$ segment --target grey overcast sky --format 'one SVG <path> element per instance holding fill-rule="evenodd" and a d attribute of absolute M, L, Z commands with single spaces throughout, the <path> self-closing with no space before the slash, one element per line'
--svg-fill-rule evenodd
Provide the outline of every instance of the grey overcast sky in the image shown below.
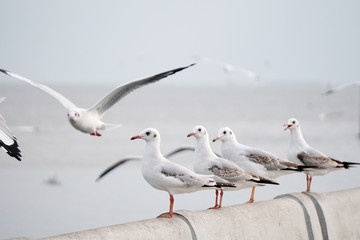
<path fill-rule="evenodd" d="M 195 55 L 203 56 L 238 64 L 260 74 L 264 81 L 278 82 L 325 81 L 336 84 L 359 80 L 360 72 L 359 62 L 360 54 L 360 1 L 356 0 L 202 0 L 183 0 L 179 1 L 159 0 L 133 0 L 129 1 L 109 0 L 64 0 L 60 1 L 38 0 L 1 0 L 0 17 L 0 67 L 17 73 L 39 82 L 52 84 L 71 83 L 83 84 L 90 83 L 120 84 L 138 78 L 192 63 Z M 200 62 L 196 67 L 180 74 L 173 81 L 178 84 L 205 83 L 221 83 L 226 76 L 219 67 Z M 250 81 L 238 73 L 233 73 L 231 77 L 240 81 Z M 11 80 L 1 76 L 3 82 Z"/>

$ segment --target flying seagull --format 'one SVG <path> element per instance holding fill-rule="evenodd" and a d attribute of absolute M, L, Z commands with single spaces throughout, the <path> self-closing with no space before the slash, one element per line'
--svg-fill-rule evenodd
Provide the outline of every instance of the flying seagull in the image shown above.
<path fill-rule="evenodd" d="M 235 65 L 225 62 L 210 58 L 206 57 L 196 56 L 197 59 L 202 61 L 206 63 L 216 65 L 222 67 L 223 71 L 228 74 L 228 73 L 235 72 L 239 72 L 244 75 L 248 78 L 252 80 L 260 80 L 260 76 L 258 74 L 251 71 L 240 65 Z"/>
<path fill-rule="evenodd" d="M 332 88 L 328 90 L 323 94 L 328 95 L 335 93 L 344 89 L 355 87 L 359 88 L 358 89 L 358 118 L 359 130 L 358 137 L 360 140 L 360 81 L 356 82 L 352 82 L 343 84 L 338 86 L 334 88 Z"/>
<path fill-rule="evenodd" d="M 6 120 L 0 115 L 0 147 L 12 157 L 16 158 L 17 160 L 21 161 L 21 152 L 19 148 L 17 139 L 7 126 L 6 124 Z M 4 101 L 5 97 L 1 98 L 0 97 L 0 102 Z"/>
<path fill-rule="evenodd" d="M 56 91 L 42 84 L 38 83 L 12 72 L 6 70 L 0 69 L 0 71 L 10 76 L 28 83 L 29 84 L 42 90 L 52 96 L 66 108 L 69 122 L 74 128 L 82 132 L 95 136 L 102 136 L 98 131 L 117 127 L 121 125 L 108 124 L 101 121 L 103 114 L 111 107 L 121 99 L 134 90 L 147 84 L 152 83 L 183 70 L 195 64 L 192 64 L 187 66 L 178 68 L 141 79 L 132 81 L 119 86 L 113 90 L 94 105 L 88 109 L 84 108 L 80 108 Z"/>

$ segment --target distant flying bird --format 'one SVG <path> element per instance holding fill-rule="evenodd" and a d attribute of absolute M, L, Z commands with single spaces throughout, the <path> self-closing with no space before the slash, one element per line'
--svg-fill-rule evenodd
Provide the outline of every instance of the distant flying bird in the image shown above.
<path fill-rule="evenodd" d="M 98 131 L 113 128 L 121 126 L 119 125 L 105 123 L 100 120 L 105 112 L 116 103 L 132 91 L 147 84 L 152 83 L 183 70 L 195 64 L 192 64 L 187 66 L 178 68 L 141 79 L 132 81 L 117 87 L 93 106 L 87 109 L 78 107 L 62 95 L 54 90 L 42 84 L 33 81 L 12 72 L 0 69 L 0 71 L 12 77 L 16 78 L 42 90 L 52 96 L 58 101 L 67 109 L 69 121 L 74 128 L 82 132 L 95 136 L 102 136 Z"/>
<path fill-rule="evenodd" d="M 17 160 L 21 161 L 21 155 L 17 140 L 13 133 L 10 130 L 6 124 L 6 120 L 0 115 L 0 146 L 6 153 L 12 157 L 16 158 Z M 0 103 L 5 100 L 5 97 L 1 98 L 0 99 Z"/>
<path fill-rule="evenodd" d="M 47 179 L 45 181 L 46 184 L 56 186 L 56 185 L 60 185 L 61 183 L 58 178 L 55 172 L 51 171 L 48 174 Z"/>
<path fill-rule="evenodd" d="M 360 140 L 360 81 L 356 82 L 346 83 L 338 86 L 334 88 L 332 88 L 328 90 L 323 94 L 328 95 L 335 93 L 344 89 L 355 87 L 359 88 L 358 89 L 358 118 L 359 130 L 358 137 Z"/>
<path fill-rule="evenodd" d="M 208 58 L 206 57 L 196 56 L 197 59 L 204 62 L 222 67 L 222 68 L 225 73 L 238 72 L 242 73 L 244 75 L 248 78 L 252 80 L 260 80 L 260 76 L 257 74 L 249 70 L 244 67 L 239 65 L 235 65 L 217 60 L 215 59 Z"/>
<path fill-rule="evenodd" d="M 310 189 L 312 180 L 312 176 L 321 176 L 326 174 L 334 170 L 342 168 L 348 169 L 354 165 L 360 165 L 360 163 L 350 162 L 346 162 L 334 159 L 327 156 L 323 153 L 315 149 L 308 145 L 303 136 L 301 131 L 300 124 L 298 120 L 294 118 L 290 118 L 284 126 L 286 130 L 290 130 L 290 143 L 289 148 L 287 154 L 289 160 L 297 164 L 303 164 L 307 166 L 317 167 L 314 169 L 310 169 L 304 170 L 305 174 L 306 172 L 307 188 L 305 192 L 310 192 Z"/>
<path fill-rule="evenodd" d="M 347 83 L 340 85 L 334 88 L 332 88 L 326 91 L 325 94 L 328 95 L 338 91 L 340 91 L 347 88 L 356 87 L 360 87 L 360 80 L 359 82 L 355 82 Z"/>

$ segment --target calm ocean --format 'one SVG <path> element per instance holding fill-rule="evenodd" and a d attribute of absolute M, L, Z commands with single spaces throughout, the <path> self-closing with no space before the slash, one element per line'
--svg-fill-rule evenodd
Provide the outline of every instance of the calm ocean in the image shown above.
<path fill-rule="evenodd" d="M 8 98 L 0 105 L 0 112 L 18 138 L 23 157 L 21 163 L 11 158 L 5 152 L 0 151 L 0 239 L 22 236 L 36 238 L 66 233 L 122 223 L 152 218 L 168 210 L 169 203 L 168 194 L 151 188 L 141 176 L 141 162 L 128 163 L 97 182 L 94 181 L 104 169 L 118 160 L 129 155 L 142 155 L 145 143 L 141 141 L 130 141 L 131 137 L 138 134 L 145 127 L 154 127 L 160 131 L 162 140 L 161 148 L 164 153 L 181 146 L 194 146 L 195 139 L 186 137 L 195 125 L 201 124 L 206 127 L 212 139 L 221 127 L 227 126 L 233 128 L 239 142 L 267 150 L 285 159 L 289 141 L 289 132 L 283 130 L 283 124 L 291 117 L 296 117 L 300 122 L 304 136 L 309 144 L 332 157 L 340 160 L 360 162 L 360 142 L 357 137 L 358 127 L 358 118 L 357 91 L 350 89 L 327 97 L 320 95 L 325 89 L 319 85 L 278 85 L 274 86 L 264 83 L 259 83 L 246 86 L 228 85 L 210 87 L 198 86 L 187 87 L 163 86 L 158 83 L 135 91 L 127 96 L 105 114 L 104 121 L 111 123 L 122 123 L 122 128 L 104 132 L 102 137 L 94 137 L 77 131 L 71 127 L 66 118 L 66 112 L 60 104 L 43 92 L 25 84 L 3 85 L 0 94 Z M 339 170 L 322 177 L 314 177 L 311 189 L 316 192 L 326 192 L 360 186 L 360 167 L 349 170 Z M 279 195 L 292 192 L 299 192 L 306 189 L 305 174 L 297 173 L 278 178 L 279 186 L 268 186 L 256 189 L 255 201 L 269 200 Z M 110 91 L 113 87 L 83 87 L 64 86 L 53 87 L 81 107 L 89 107 Z M 214 195 L 213 189 L 189 194 L 175 195 L 174 209 L 185 209 L 193 211 L 205 209 L 213 205 Z M 225 193 L 223 204 L 227 206 L 246 202 L 251 194 L 249 189 Z M 193 153 L 182 153 L 170 159 L 192 169 Z M 60 184 L 52 186 L 46 182 L 51 173 L 55 174 Z M 210 143 L 215 152 L 220 152 L 220 143 Z"/>

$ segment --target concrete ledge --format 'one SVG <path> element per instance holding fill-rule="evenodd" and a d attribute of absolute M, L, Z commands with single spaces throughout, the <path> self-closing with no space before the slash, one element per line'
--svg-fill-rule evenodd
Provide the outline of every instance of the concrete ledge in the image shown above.
<path fill-rule="evenodd" d="M 183 210 L 177 211 L 178 214 L 171 219 L 153 219 L 117 225 L 57 236 L 45 238 L 46 240 L 99 239 L 203 239 L 209 240 L 214 239 L 324 239 L 360 239 L 360 188 L 320 194 L 314 193 L 307 194 L 297 193 L 282 195 L 273 200 L 225 207 L 220 210 L 206 210 L 195 212 Z"/>

